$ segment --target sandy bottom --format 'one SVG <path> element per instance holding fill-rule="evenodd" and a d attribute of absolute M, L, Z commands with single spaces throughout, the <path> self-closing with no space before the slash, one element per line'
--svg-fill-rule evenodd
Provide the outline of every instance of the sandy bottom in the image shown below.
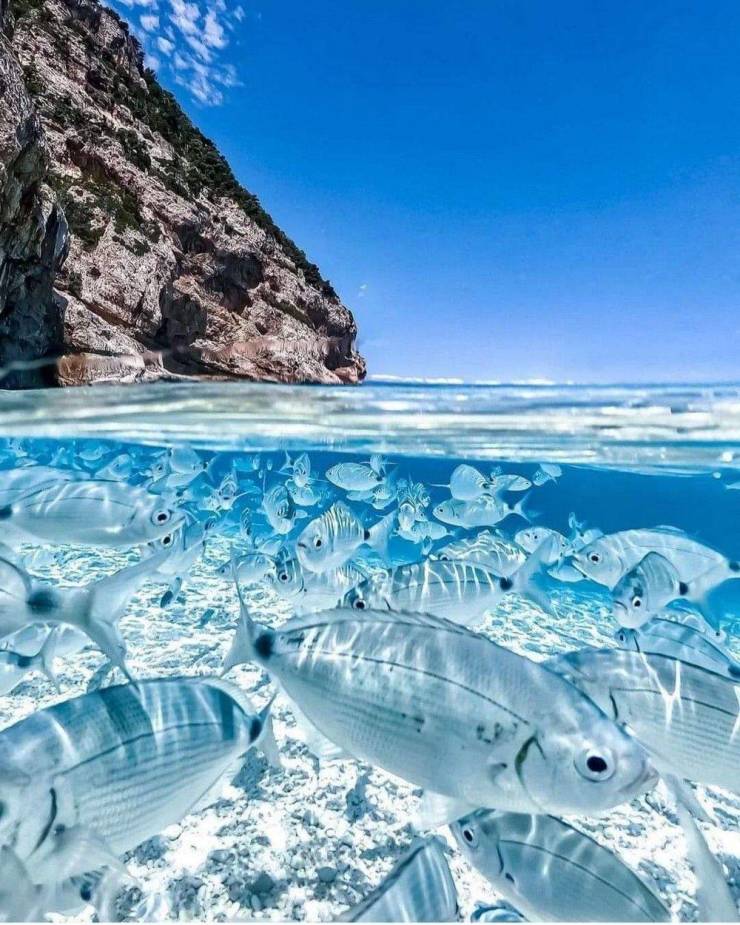
<path fill-rule="evenodd" d="M 148 897 L 157 896 L 157 918 L 205 919 L 330 920 L 364 897 L 384 877 L 415 835 L 411 822 L 420 791 L 384 773 L 351 761 L 319 765 L 295 737 L 295 725 L 288 703 L 277 701 L 273 712 L 284 767 L 282 771 L 270 768 L 260 752 L 251 752 L 245 766 L 216 803 L 148 841 L 127 857 L 128 868 Z M 159 606 L 163 585 L 149 585 L 136 598 L 120 625 L 128 642 L 130 667 L 136 677 L 215 674 L 231 639 L 238 611 L 233 585 L 213 572 L 228 556 L 227 547 L 217 538 L 193 571 L 179 599 L 166 611 Z M 686 860 L 682 832 L 669 808 L 653 795 L 632 802 L 598 819 L 578 819 L 575 824 L 613 850 L 652 884 L 677 920 L 695 920 L 694 879 Z M 536 659 L 585 644 L 606 645 L 611 643 L 612 625 L 603 597 L 565 591 L 557 602 L 557 622 L 514 598 L 488 619 L 483 629 L 496 641 Z M 83 692 L 104 659 L 93 647 L 56 663 L 63 690 L 61 697 L 43 677 L 30 675 L 12 694 L 0 699 L 0 725 L 7 726 L 38 709 Z M 740 797 L 717 789 L 697 787 L 698 796 L 714 813 L 719 825 L 703 827 L 710 846 L 724 863 L 736 902 L 740 899 Z M 67 583 L 85 583 L 136 559 L 136 554 L 109 554 L 66 548 L 33 568 L 37 573 Z M 491 886 L 461 859 L 450 836 L 440 831 L 448 843 L 451 868 L 457 884 L 461 916 L 467 919 L 478 905 L 502 902 Z M 239 667 L 229 675 L 261 706 L 272 690 L 259 670 Z M 263 596 L 256 601 L 270 622 L 277 624 L 288 615 L 280 603 Z M 95 912 L 89 905 L 73 919 L 90 922 Z"/>

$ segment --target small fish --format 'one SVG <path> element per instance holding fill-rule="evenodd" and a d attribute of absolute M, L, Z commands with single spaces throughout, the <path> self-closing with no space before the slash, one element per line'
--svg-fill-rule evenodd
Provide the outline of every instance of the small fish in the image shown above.
<path fill-rule="evenodd" d="M 122 482 L 90 479 L 82 479 L 42 486 L 0 509 L 0 521 L 5 538 L 12 543 L 41 541 L 50 543 L 129 547 L 145 544 L 177 529 L 184 521 L 183 516 L 156 495 Z"/>
<path fill-rule="evenodd" d="M 129 479 L 133 471 L 133 459 L 129 453 L 122 453 L 117 456 L 111 461 L 96 471 L 95 479 L 112 480 L 125 480 Z"/>
<path fill-rule="evenodd" d="M 740 685 L 723 675 L 663 654 L 631 651 L 624 649 L 598 649 L 587 648 L 555 657 L 544 663 L 547 668 L 560 673 L 584 692 L 613 720 L 628 727 L 632 736 L 644 746 L 661 772 L 667 771 L 679 778 L 740 792 Z"/>
<path fill-rule="evenodd" d="M 370 464 L 351 462 L 343 462 L 329 468 L 326 472 L 326 477 L 329 482 L 342 490 L 354 492 L 367 492 L 375 488 L 382 482 L 383 478 Z"/>
<path fill-rule="evenodd" d="M 457 891 L 445 854 L 443 845 L 437 837 L 429 837 L 425 839 L 417 839 L 399 860 L 390 873 L 369 896 L 337 919 L 344 922 L 452 922 L 458 919 Z"/>
<path fill-rule="evenodd" d="M 653 891 L 617 855 L 563 821 L 548 815 L 528 815 L 486 810 L 479 810 L 454 823 L 451 828 L 463 855 L 501 894 L 531 921 L 564 921 L 635 922 L 670 921 L 670 912 Z"/>
<path fill-rule="evenodd" d="M 683 582 L 690 583 L 709 573 L 715 576 L 724 571 L 726 578 L 740 577 L 740 563 L 730 561 L 719 552 L 689 538 L 684 532 L 671 527 L 657 527 L 649 529 L 633 529 L 599 537 L 574 554 L 573 563 L 588 578 L 611 589 L 632 569 L 651 552 L 660 553 L 676 570 Z"/>
<path fill-rule="evenodd" d="M 274 570 L 265 576 L 267 582 L 280 598 L 289 602 L 292 606 L 294 614 L 299 615 L 315 612 L 338 605 L 346 593 L 367 577 L 366 571 L 351 561 L 333 569 L 320 573 L 305 571 L 297 558 L 287 555 L 278 558 Z"/>
<path fill-rule="evenodd" d="M 271 528 L 279 535 L 285 535 L 291 532 L 297 519 L 302 519 L 307 516 L 305 512 L 296 510 L 295 505 L 284 484 L 278 483 L 265 494 L 262 501 L 262 509 Z"/>
<path fill-rule="evenodd" d="M 501 535 L 485 530 L 473 536 L 451 542 L 437 550 L 435 557 L 443 561 L 456 559 L 472 562 L 490 570 L 495 574 L 504 577 L 510 577 L 519 569 L 526 559 L 525 553 L 519 545 L 508 540 Z"/>
<path fill-rule="evenodd" d="M 545 592 L 536 586 L 535 579 L 543 570 L 542 556 L 534 554 L 510 577 L 502 577 L 483 567 L 467 560 L 423 560 L 417 563 L 405 564 L 373 575 L 346 594 L 342 605 L 358 610 L 368 609 L 431 614 L 467 626 L 479 621 L 487 611 L 493 610 L 507 594 L 515 593 L 531 599 L 548 612 L 552 612 L 551 604 Z"/>
<path fill-rule="evenodd" d="M 492 489 L 490 481 L 476 468 L 467 464 L 461 464 L 455 468 L 450 477 L 449 488 L 453 499 L 460 501 L 474 501 Z"/>
<path fill-rule="evenodd" d="M 495 526 L 511 515 L 519 516 L 528 521 L 532 518 L 525 510 L 526 497 L 512 506 L 492 496 L 483 495 L 474 501 L 450 500 L 438 504 L 433 510 L 434 516 L 442 522 L 450 525 L 468 528 L 473 527 L 486 527 Z"/>
<path fill-rule="evenodd" d="M 0 732 L 0 800 L 4 809 L 0 822 L 0 840 L 23 861 L 34 883 L 56 883 L 103 866 L 121 866 L 117 858 L 212 799 L 238 770 L 246 752 L 257 743 L 273 748 L 268 708 L 256 714 L 238 687 L 212 678 L 170 678 L 120 685 L 79 696 L 39 711 Z"/>
<path fill-rule="evenodd" d="M 259 551 L 247 553 L 236 558 L 234 562 L 229 559 L 216 569 L 216 573 L 221 577 L 232 578 L 236 568 L 237 579 L 243 584 L 257 584 L 264 580 L 268 575 L 274 575 L 276 567 L 275 559 Z"/>
<path fill-rule="evenodd" d="M 409 529 L 404 530 L 399 527 L 397 531 L 400 537 L 418 545 L 428 540 L 432 542 L 441 539 L 450 533 L 443 525 L 430 521 L 425 518 L 421 518 L 413 523 Z"/>
<path fill-rule="evenodd" d="M 541 463 L 539 467 L 534 474 L 532 481 L 534 485 L 539 487 L 551 481 L 554 482 L 562 476 L 562 470 L 559 465 L 551 463 Z"/>
<path fill-rule="evenodd" d="M 677 622 L 680 612 L 668 610 L 663 616 L 654 617 L 638 629 L 620 628 L 614 636 L 620 647 L 637 651 L 658 654 L 664 654 L 740 681 L 740 664 L 721 643 L 709 626 L 699 629 L 686 622 Z"/>
<path fill-rule="evenodd" d="M 529 812 L 591 813 L 604 811 L 653 786 L 656 776 L 642 748 L 602 714 L 592 701 L 552 671 L 460 626 L 428 615 L 337 609 L 292 620 L 275 630 L 254 623 L 238 584 L 241 615 L 234 643 L 224 662 L 224 670 L 250 660 L 264 668 L 287 696 L 298 714 L 337 749 L 427 790 L 425 818 L 447 823 L 479 805 Z"/>
<path fill-rule="evenodd" d="M 490 492 L 497 496 L 506 492 L 515 492 L 528 491 L 532 486 L 532 482 L 523 476 L 514 474 L 497 474 L 490 477 Z"/>
<path fill-rule="evenodd" d="M 299 486 L 291 477 L 285 481 L 285 487 L 293 501 L 298 505 L 302 507 L 312 507 L 319 503 L 323 498 L 323 492 L 312 485 Z"/>
<path fill-rule="evenodd" d="M 708 620 L 713 623 L 713 618 L 706 601 L 707 596 L 712 589 L 726 580 L 727 574 L 723 565 L 719 565 L 714 572 L 710 571 L 691 582 L 682 581 L 676 568 L 663 555 L 651 551 L 637 565 L 622 577 L 613 590 L 613 613 L 616 620 L 624 627 L 637 628 L 670 603 L 679 600 L 693 603 Z"/>
<path fill-rule="evenodd" d="M 532 553 L 541 546 L 544 541 L 552 537 L 556 540 L 553 550 L 553 560 L 550 564 L 554 565 L 564 556 L 568 555 L 571 550 L 569 541 L 561 532 L 540 525 L 520 530 L 514 535 L 514 541 L 528 553 Z"/>
<path fill-rule="evenodd" d="M 292 462 L 289 453 L 286 452 L 286 460 L 284 465 L 280 471 L 283 473 L 290 473 L 292 482 L 299 489 L 305 489 L 311 480 L 311 460 L 307 453 L 303 453 L 298 455 Z"/>
<path fill-rule="evenodd" d="M 395 512 L 392 512 L 370 528 L 366 529 L 356 514 L 344 502 L 336 502 L 317 518 L 310 522 L 299 535 L 296 544 L 296 554 L 303 568 L 313 572 L 323 572 L 339 567 L 349 560 L 361 546 L 366 545 L 382 553 L 386 550 L 390 536 L 395 524 Z"/>
<path fill-rule="evenodd" d="M 188 474 L 194 475 L 204 471 L 207 465 L 199 455 L 193 448 L 186 446 L 180 447 L 173 447 L 167 451 L 167 460 L 169 464 L 170 471 L 175 473 Z"/>

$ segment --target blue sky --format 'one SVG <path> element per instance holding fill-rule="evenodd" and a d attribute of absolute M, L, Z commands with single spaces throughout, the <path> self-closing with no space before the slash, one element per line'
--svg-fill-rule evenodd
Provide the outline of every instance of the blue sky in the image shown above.
<path fill-rule="evenodd" d="M 501 379 L 545 378 L 577 381 L 740 378 L 740 5 L 729 3 L 470 0 L 456 5 L 428 0 L 327 0 L 229 3 L 222 0 L 117 0 L 113 4 L 137 26 L 166 86 L 174 90 L 195 121 L 217 142 L 244 183 L 328 276 L 357 316 L 361 347 L 374 374 Z"/>

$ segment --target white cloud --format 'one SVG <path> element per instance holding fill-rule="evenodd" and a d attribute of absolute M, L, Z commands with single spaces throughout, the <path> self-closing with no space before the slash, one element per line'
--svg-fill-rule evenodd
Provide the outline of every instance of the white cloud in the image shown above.
<path fill-rule="evenodd" d="M 147 65 L 155 69 L 164 66 L 178 84 L 186 88 L 195 100 L 205 105 L 219 105 L 223 100 L 224 91 L 239 84 L 235 67 L 228 61 L 229 47 L 240 23 L 246 19 L 245 9 L 240 3 L 233 6 L 225 0 L 107 0 L 114 6 L 130 11 L 138 7 L 146 10 L 132 26 L 144 48 Z"/>

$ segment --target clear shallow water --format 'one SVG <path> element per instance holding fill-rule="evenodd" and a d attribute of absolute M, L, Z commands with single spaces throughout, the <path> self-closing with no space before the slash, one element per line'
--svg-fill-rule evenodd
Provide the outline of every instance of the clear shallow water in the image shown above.
<path fill-rule="evenodd" d="M 613 532 L 669 525 L 734 561 L 740 560 L 740 490 L 740 388 L 733 386 L 599 387 L 370 385 L 355 389 L 293 388 L 228 384 L 13 393 L 0 396 L 0 492 L 13 471 L 41 465 L 158 494 L 166 507 L 208 527 L 203 551 L 170 575 L 153 575 L 133 594 L 120 620 L 129 670 L 135 678 L 217 674 L 234 635 L 239 606 L 226 564 L 233 548 L 239 556 L 258 546 L 278 564 L 295 551 L 297 537 L 311 520 L 340 500 L 368 527 L 395 512 L 388 550 L 380 555 L 363 548 L 354 556 L 367 571 L 427 559 L 447 543 L 497 529 L 509 540 L 529 524 L 514 513 L 485 528 L 448 525 L 433 512 L 450 498 L 449 477 L 462 462 L 532 481 L 544 462 L 552 477 L 523 491 L 501 492 L 502 504 L 522 501 L 532 522 L 571 537 L 571 514 L 586 529 Z M 290 702 L 281 697 L 274 706 L 275 730 L 285 768 L 276 772 L 253 750 L 239 775 L 208 808 L 190 814 L 126 858 L 127 866 L 162 917 L 330 919 L 346 910 L 380 882 L 411 842 L 418 789 L 381 770 L 349 761 L 319 764 L 299 740 Z M 551 613 L 513 592 L 472 624 L 496 642 L 537 661 L 585 646 L 616 646 L 611 591 L 591 581 L 569 582 L 547 579 Z M 571 819 L 647 879 L 677 921 L 696 919 L 695 886 L 681 831 L 669 807 L 641 796 L 600 816 Z M 117 546 L 71 543 L 63 535 L 12 537 L 13 517 L 5 518 L 7 533 L 29 574 L 58 588 L 85 585 L 136 563 L 148 552 L 140 541 Z M 93 644 L 55 661 L 62 694 L 40 673 L 29 673 L 0 702 L 0 722 L 4 728 L 39 709 L 83 693 L 95 677 L 108 684 L 105 658 Z M 715 818 L 703 830 L 737 901 L 740 896 L 740 795 L 699 783 L 696 793 Z M 292 461 L 307 452 L 316 504 L 288 507 L 295 526 L 278 534 L 263 510 L 264 493 L 296 480 L 284 467 L 287 450 Z M 387 505 L 376 499 L 350 500 L 347 491 L 326 480 L 326 472 L 339 463 L 368 461 L 371 452 L 387 457 L 380 481 L 389 485 Z M 479 904 L 501 903 L 501 896 L 447 841 L 463 919 Z M 731 654 L 740 658 L 740 582 L 728 581 L 711 594 L 710 605 Z M 291 617 L 297 601 L 269 580 L 243 584 L 256 616 L 276 627 Z M 229 674 L 261 707 L 271 691 L 260 669 L 243 664 Z M 447 531 L 445 536 L 410 539 L 408 503 L 419 534 Z M 139 915 L 130 894 L 120 902 L 122 915 Z M 75 915 L 87 921 L 94 912 L 88 905 Z"/>

